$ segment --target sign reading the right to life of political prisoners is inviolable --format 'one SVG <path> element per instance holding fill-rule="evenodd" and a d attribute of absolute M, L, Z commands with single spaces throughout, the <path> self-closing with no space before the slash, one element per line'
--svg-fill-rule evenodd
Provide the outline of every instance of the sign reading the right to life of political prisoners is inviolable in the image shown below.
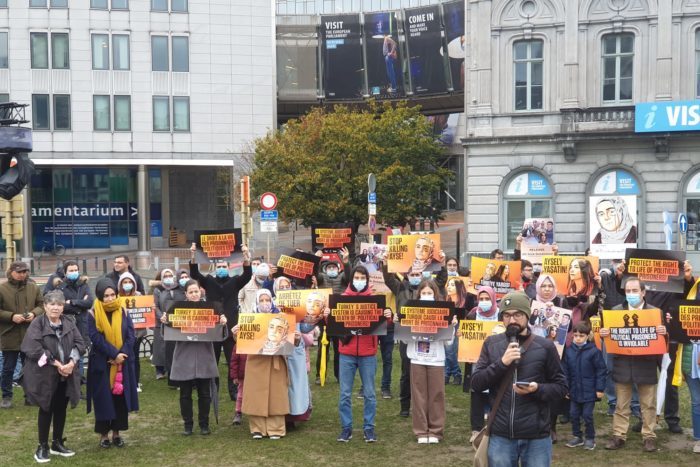
<path fill-rule="evenodd" d="M 434 340 L 450 340 L 454 334 L 454 329 L 450 324 L 451 320 L 455 313 L 454 302 L 412 300 L 408 300 L 399 310 L 400 323 L 396 323 L 394 333 L 395 338 L 403 342 L 408 342 L 413 339 L 420 338 Z"/>
<path fill-rule="evenodd" d="M 658 334 L 657 327 L 662 324 L 661 313 L 659 309 L 643 309 L 639 310 L 604 310 L 601 327 L 609 329 L 610 335 L 604 339 L 606 347 L 608 353 L 620 355 L 660 355 L 665 353 L 667 345 L 664 336 Z"/>
<path fill-rule="evenodd" d="M 661 291 L 676 293 L 682 293 L 684 289 L 684 277 L 683 266 L 686 256 L 685 251 L 660 250 L 644 249 L 637 249 L 627 248 L 625 258 L 626 263 L 625 276 L 635 276 L 644 282 L 648 290 Z"/>
<path fill-rule="evenodd" d="M 200 264 L 210 263 L 218 261 L 239 261 L 242 257 L 241 249 L 242 245 L 241 229 L 221 229 L 219 230 L 198 230 L 194 232 L 195 238 L 196 248 L 195 261 Z"/>
<path fill-rule="evenodd" d="M 691 300 L 683 300 L 678 302 L 678 306 L 673 308 L 670 312 L 671 319 L 668 325 L 669 335 L 670 339 L 679 343 L 688 344 L 694 341 L 700 343 L 700 302 Z"/>
<path fill-rule="evenodd" d="M 386 299 L 384 295 L 370 296 L 349 296 L 334 294 L 329 297 L 330 313 L 327 324 L 327 332 L 329 336 L 368 335 L 386 335 L 387 329 L 386 319 L 384 313 Z"/>
<path fill-rule="evenodd" d="M 220 320 L 220 316 L 216 311 L 212 303 L 202 302 L 179 301 L 172 303 L 167 311 L 167 322 L 164 328 L 164 339 L 167 341 L 193 341 L 216 342 L 222 341 L 227 335 L 227 329 L 225 325 L 219 324 Z"/>

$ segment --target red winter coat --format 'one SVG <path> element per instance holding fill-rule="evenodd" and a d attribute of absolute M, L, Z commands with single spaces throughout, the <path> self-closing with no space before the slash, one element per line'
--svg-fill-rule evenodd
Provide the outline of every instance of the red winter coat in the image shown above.
<path fill-rule="evenodd" d="M 344 355 L 360 357 L 374 356 L 377 352 L 378 342 L 378 337 L 370 335 L 362 335 L 360 336 L 352 336 L 349 340 L 342 338 L 339 339 L 339 353 Z M 350 284 L 342 295 L 349 296 L 371 296 L 372 294 L 368 286 L 363 292 L 358 292 L 352 289 Z"/>
<path fill-rule="evenodd" d="M 232 379 L 237 379 L 240 381 L 244 380 L 245 368 L 246 367 L 247 355 L 245 354 L 236 354 L 236 347 L 234 346 L 231 356 L 230 364 L 229 377 Z"/>

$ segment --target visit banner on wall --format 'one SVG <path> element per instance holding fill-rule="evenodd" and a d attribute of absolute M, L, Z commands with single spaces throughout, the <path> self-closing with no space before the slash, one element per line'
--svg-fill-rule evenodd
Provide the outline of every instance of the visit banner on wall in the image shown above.
<path fill-rule="evenodd" d="M 252 355 L 290 355 L 294 349 L 294 339 L 296 324 L 294 315 L 285 313 L 241 313 L 238 319 L 239 330 L 236 340 L 236 353 Z"/>
<path fill-rule="evenodd" d="M 521 248 L 521 259 L 528 260 L 534 264 L 542 264 L 542 257 L 553 254 L 554 232 L 554 220 L 551 218 L 527 218 L 524 223 L 521 232 L 522 239 Z"/>
<path fill-rule="evenodd" d="M 242 258 L 241 248 L 242 244 L 241 228 L 236 229 L 198 230 L 194 232 L 196 246 L 195 261 L 200 264 L 210 263 L 218 261 L 240 261 Z"/>
<path fill-rule="evenodd" d="M 399 319 L 399 323 L 395 323 L 394 333 L 395 339 L 408 343 L 408 342 L 417 338 L 421 339 L 436 340 L 450 340 L 454 334 L 454 327 L 450 324 L 455 312 L 454 303 L 447 301 L 438 301 L 408 300 L 398 311 Z"/>
<path fill-rule="evenodd" d="M 609 329 L 611 336 L 604 338 L 607 352 L 611 354 L 624 355 L 660 355 L 666 352 L 666 339 L 657 333 L 656 327 L 662 325 L 661 312 L 657 309 L 643 309 L 641 310 L 604 310 L 601 327 Z"/>
<path fill-rule="evenodd" d="M 471 268 L 471 276 L 477 289 L 481 286 L 489 286 L 493 288 L 496 293 L 497 297 L 501 298 L 508 293 L 519 289 L 521 281 L 521 261 L 502 261 L 476 257 L 472 257 Z"/>
<path fill-rule="evenodd" d="M 216 342 L 222 341 L 227 335 L 227 326 L 219 323 L 220 317 L 212 303 L 202 302 L 179 301 L 172 303 L 167 311 L 167 322 L 164 328 L 164 339 L 167 341 L 193 341 Z"/>
<path fill-rule="evenodd" d="M 413 93 L 417 95 L 424 95 L 448 92 L 445 71 L 445 62 L 440 13 L 439 5 L 404 10 L 404 30 L 407 42 L 409 70 Z"/>
<path fill-rule="evenodd" d="M 155 312 L 154 295 L 141 295 L 143 296 L 123 297 L 121 299 L 123 305 L 132 321 L 135 329 L 142 329 L 153 328 L 155 325 Z"/>
<path fill-rule="evenodd" d="M 586 294 L 590 294 L 594 286 L 594 278 L 597 274 L 599 269 L 599 259 L 594 256 L 571 256 L 557 255 L 555 256 L 545 256 L 543 259 L 541 275 L 550 275 L 554 278 L 556 287 L 556 293 L 561 295 L 568 296 Z"/>
<path fill-rule="evenodd" d="M 604 259 L 621 259 L 625 257 L 625 248 L 637 248 L 637 196 L 619 196 L 611 195 L 609 196 L 590 196 L 589 201 L 589 227 L 591 255 Z"/>
<path fill-rule="evenodd" d="M 458 362 L 474 363 L 478 360 L 483 344 L 488 336 L 506 331 L 501 321 L 490 321 L 462 320 L 459 324 L 459 329 L 460 333 L 458 351 Z"/>
<path fill-rule="evenodd" d="M 313 276 L 317 275 L 320 258 L 316 255 L 299 251 L 295 251 L 289 255 L 283 254 L 280 256 L 276 265 L 278 269 L 277 276 L 283 275 L 289 278 L 296 284 L 302 287 L 309 287 Z"/>
<path fill-rule="evenodd" d="M 304 322 L 313 324 L 323 317 L 323 311 L 328 305 L 328 297 L 332 293 L 332 289 L 304 289 L 302 290 L 281 290 L 276 293 L 275 300 L 276 305 L 282 312 L 292 314 L 296 316 L 296 322 Z"/>
<path fill-rule="evenodd" d="M 445 32 L 447 43 L 447 51 L 452 79 L 452 84 L 455 91 L 463 91 L 465 82 L 465 61 L 466 53 L 465 18 L 465 2 L 461 0 L 459 1 L 442 3 L 443 9 Z"/>
<path fill-rule="evenodd" d="M 549 306 L 545 303 L 533 299 L 531 306 L 531 327 L 534 334 L 551 339 L 553 334 L 554 342 L 561 358 L 563 352 L 570 323 L 572 311 L 567 309 L 554 306 Z"/>
<path fill-rule="evenodd" d="M 442 266 L 440 262 L 439 254 L 441 249 L 439 234 L 415 234 L 413 235 L 395 235 L 389 236 L 387 241 L 388 249 L 386 256 L 388 264 L 388 271 L 392 273 L 407 273 L 411 271 L 439 271 Z"/>
<path fill-rule="evenodd" d="M 337 250 L 346 247 L 351 251 L 354 251 L 355 238 L 355 234 L 353 225 L 348 223 L 334 223 L 332 224 L 315 224 L 311 226 L 312 244 L 313 250 Z"/>
<path fill-rule="evenodd" d="M 346 296 L 332 293 L 329 298 L 330 314 L 327 321 L 327 335 L 340 337 L 352 335 L 386 335 L 387 329 L 386 319 L 383 314 L 386 307 L 386 299 L 385 295 L 365 296 Z"/>
<path fill-rule="evenodd" d="M 399 45 L 398 33 L 395 12 L 364 13 L 364 42 L 366 58 L 368 90 L 370 97 L 381 98 L 390 98 L 401 97 L 405 95 L 403 79 L 403 59 Z"/>
<path fill-rule="evenodd" d="M 686 258 L 686 251 L 642 249 L 627 248 L 625 258 L 626 265 L 624 273 L 626 277 L 635 276 L 644 282 L 648 290 L 680 293 L 684 292 L 684 275 L 683 264 Z"/>
<path fill-rule="evenodd" d="M 679 302 L 677 307 L 674 307 L 669 311 L 671 315 L 671 320 L 667 325 L 670 339 L 677 342 L 687 344 L 693 341 L 700 342 L 700 301 L 683 300 Z"/>
<path fill-rule="evenodd" d="M 357 99 L 362 98 L 364 89 L 363 63 L 359 15 L 334 15 L 321 17 L 320 33 L 323 77 L 323 87 L 326 99 Z"/>

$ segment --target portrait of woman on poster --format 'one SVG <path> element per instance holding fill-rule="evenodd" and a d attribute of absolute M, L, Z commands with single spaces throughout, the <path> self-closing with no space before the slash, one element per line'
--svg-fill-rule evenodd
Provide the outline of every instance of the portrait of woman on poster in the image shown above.
<path fill-rule="evenodd" d="M 607 244 L 636 243 L 637 239 L 637 228 L 634 220 L 625 201 L 622 197 L 611 197 L 599 200 L 595 207 L 595 213 L 600 229 L 592 241 L 593 244 Z"/>
<path fill-rule="evenodd" d="M 495 275 L 493 279 L 497 282 L 507 282 L 509 281 L 510 269 L 509 265 L 505 264 L 501 264 L 498 268 Z"/>
<path fill-rule="evenodd" d="M 581 258 L 576 258 L 570 263 L 567 287 L 567 296 L 575 296 L 590 295 L 593 291 L 595 285 L 594 278 L 595 275 L 591 264 L 588 260 Z"/>

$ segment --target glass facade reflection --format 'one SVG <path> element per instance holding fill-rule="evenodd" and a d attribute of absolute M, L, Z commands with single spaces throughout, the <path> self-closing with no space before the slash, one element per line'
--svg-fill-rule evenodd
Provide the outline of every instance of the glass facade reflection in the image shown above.
<path fill-rule="evenodd" d="M 328 14 L 388 10 L 415 7 L 441 3 L 443 2 L 439 0 L 276 0 L 276 10 L 278 15 Z"/>

